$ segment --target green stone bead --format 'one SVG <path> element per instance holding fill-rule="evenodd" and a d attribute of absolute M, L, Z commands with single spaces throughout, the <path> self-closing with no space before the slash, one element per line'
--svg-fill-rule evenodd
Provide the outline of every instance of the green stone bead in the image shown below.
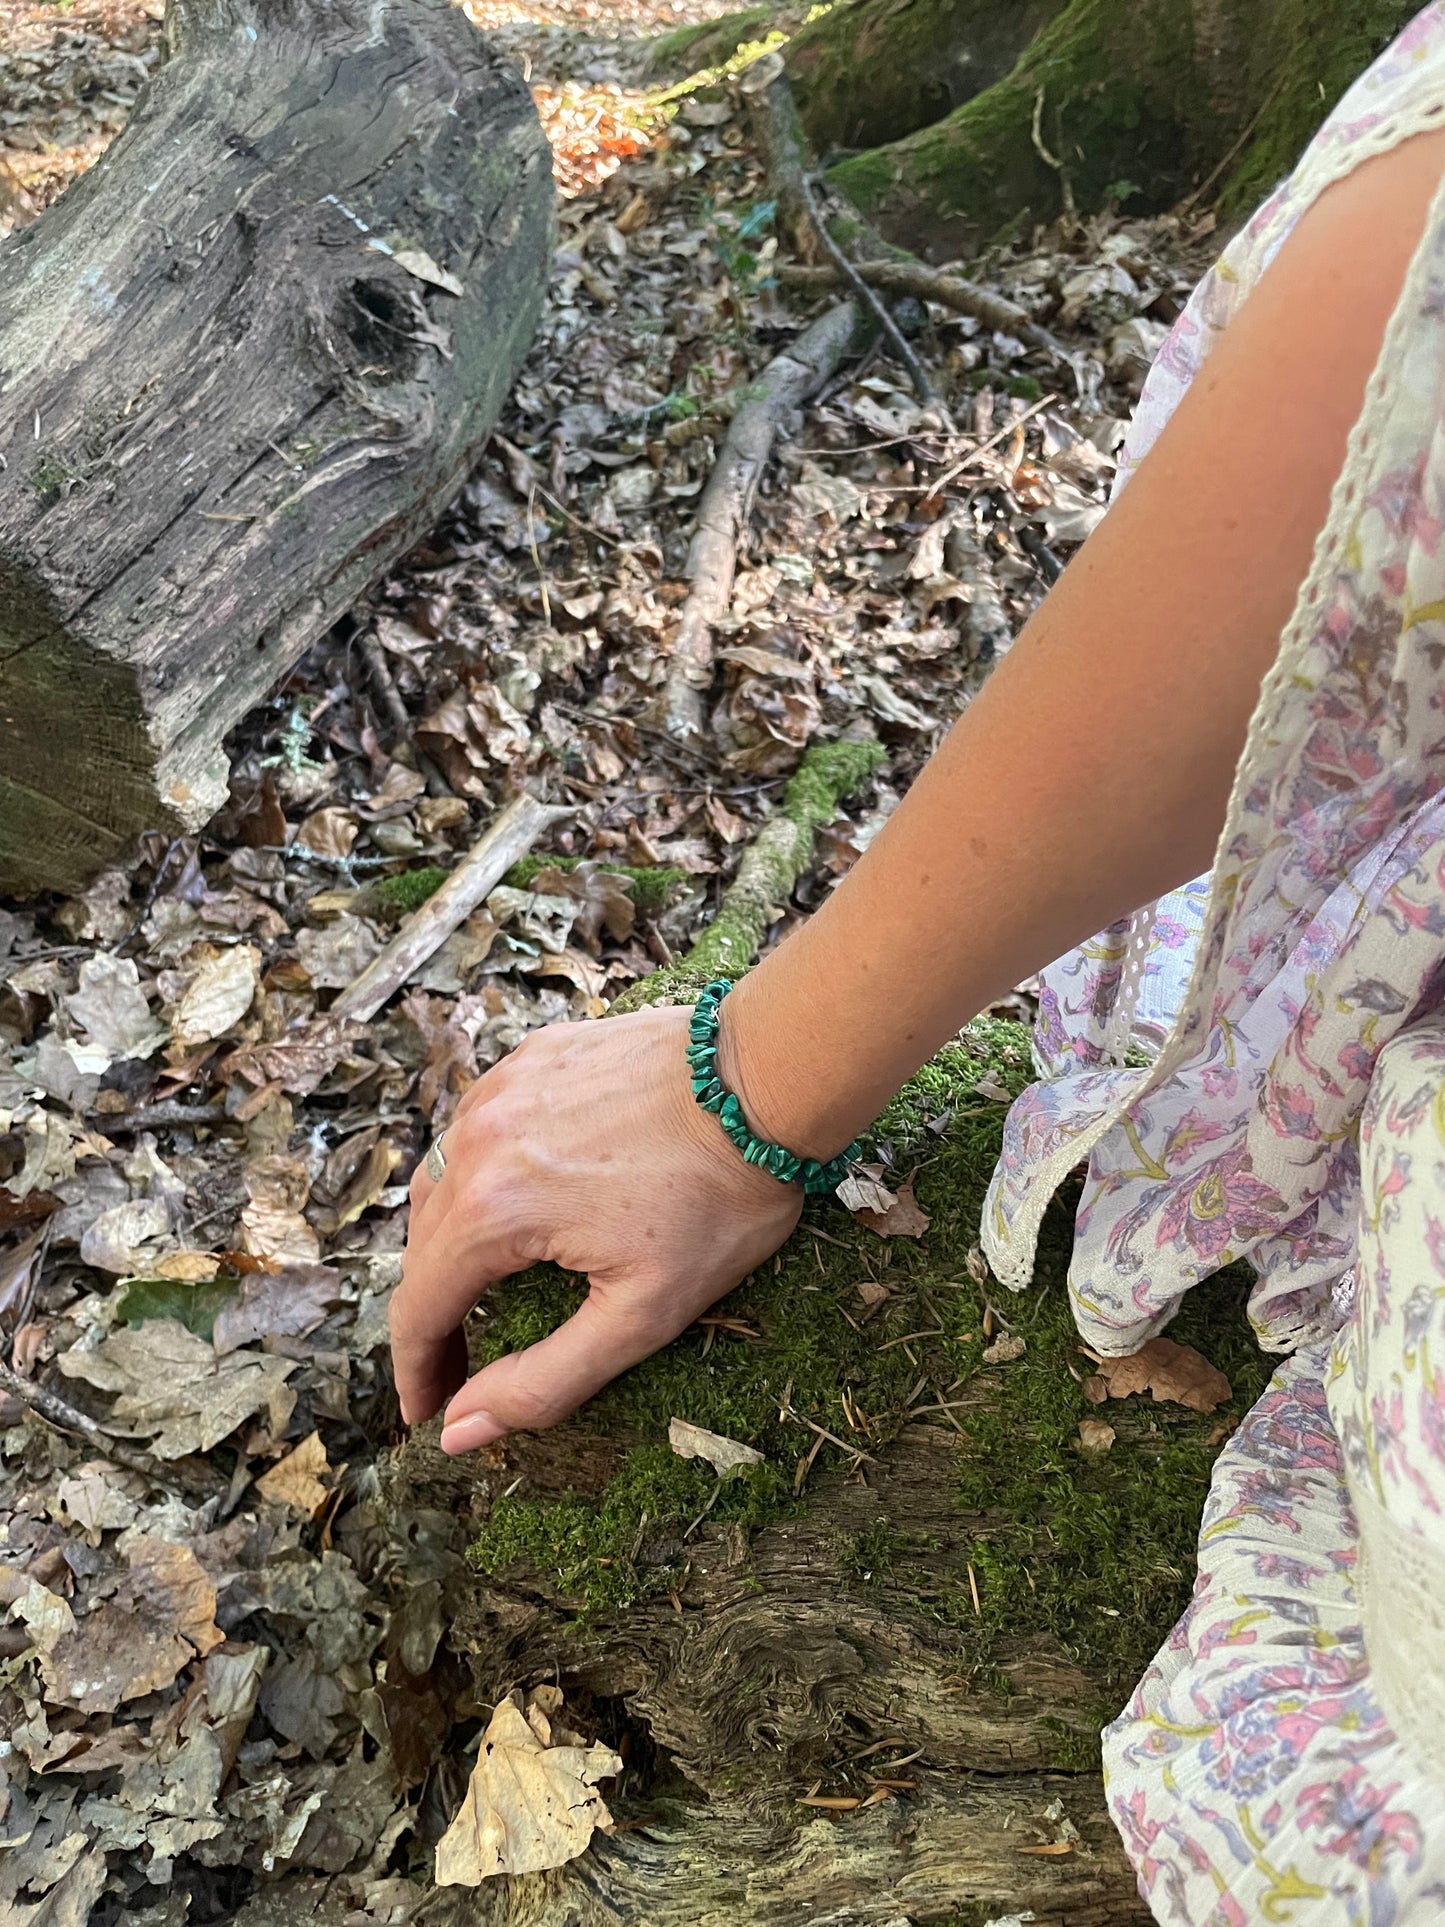
<path fill-rule="evenodd" d="M 702 1108 L 710 1113 L 719 1114 L 726 1099 L 726 1093 L 719 1087 L 718 1091 L 701 1099 Z"/>
<path fill-rule="evenodd" d="M 736 1096 L 729 1094 L 722 1108 L 720 1115 L 725 1125 L 741 1125 L 744 1121 L 741 1106 Z"/>

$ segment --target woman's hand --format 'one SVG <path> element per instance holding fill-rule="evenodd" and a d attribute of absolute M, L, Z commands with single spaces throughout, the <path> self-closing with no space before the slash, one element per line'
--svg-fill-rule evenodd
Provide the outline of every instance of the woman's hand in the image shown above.
<path fill-rule="evenodd" d="M 749 1167 L 712 1117 L 694 1102 L 686 1057 L 690 1008 L 659 1008 L 595 1023 L 563 1024 L 537 1030 L 466 1094 L 445 1134 L 443 1178 L 434 1184 L 422 1167 L 413 1179 L 410 1237 L 390 1316 L 395 1374 L 404 1419 L 414 1425 L 449 1402 L 441 1446 L 453 1454 L 475 1449 L 514 1429 L 544 1427 L 566 1416 L 619 1373 L 671 1340 L 782 1243 L 801 1216 L 802 1191 Z M 466 1378 L 465 1316 L 491 1283 L 545 1259 L 589 1277 L 590 1292 L 575 1314 L 547 1338 Z"/>

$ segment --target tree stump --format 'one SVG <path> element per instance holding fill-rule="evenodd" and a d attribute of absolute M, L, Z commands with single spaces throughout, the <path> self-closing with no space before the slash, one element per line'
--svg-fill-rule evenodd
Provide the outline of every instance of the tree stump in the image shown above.
<path fill-rule="evenodd" d="M 225 733 L 390 561 L 425 530 L 465 474 L 497 414 L 534 329 L 545 287 L 553 203 L 549 149 L 523 81 L 448 1 L 170 0 L 167 58 L 114 147 L 59 202 L 0 251 L 0 889 L 77 888 L 141 829 L 196 829 L 226 795 Z"/>

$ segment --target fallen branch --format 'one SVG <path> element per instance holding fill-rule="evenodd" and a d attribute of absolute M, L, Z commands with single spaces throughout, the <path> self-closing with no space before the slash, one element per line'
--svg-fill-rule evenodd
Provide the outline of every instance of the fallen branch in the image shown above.
<path fill-rule="evenodd" d="M 513 864 L 528 853 L 542 832 L 573 812 L 568 806 L 547 805 L 526 793 L 510 804 L 486 831 L 436 893 L 423 903 L 388 945 L 339 997 L 329 1015 L 366 1022 L 389 1000 L 496 887 Z"/>
<path fill-rule="evenodd" d="M 1027 344 L 1045 351 L 1069 364 L 1070 356 L 1063 342 L 1031 320 L 1026 311 L 1002 296 L 963 278 L 931 267 L 922 262 L 897 258 L 856 261 L 849 264 L 860 277 L 873 287 L 932 301 L 981 321 L 985 326 L 1015 335 Z M 804 266 L 780 265 L 775 271 L 782 285 L 808 290 L 834 285 L 843 278 L 831 264 Z"/>
<path fill-rule="evenodd" d="M 830 230 L 820 210 L 810 172 L 810 158 L 782 56 L 774 50 L 749 65 L 738 83 L 755 145 L 777 204 L 775 224 L 784 243 L 805 263 L 831 264 L 835 277 L 846 284 L 864 309 L 871 312 L 925 405 L 938 406 L 938 397 L 926 372 L 885 307 L 856 269 Z"/>
<path fill-rule="evenodd" d="M 611 1007 L 615 1013 L 661 1003 L 691 1003 L 703 985 L 717 976 L 742 976 L 799 880 L 812 862 L 818 831 L 832 819 L 843 800 L 859 791 L 886 760 L 884 748 L 874 740 L 843 739 L 811 747 L 787 785 L 780 806 L 768 816 L 744 853 L 735 878 L 724 892 L 715 917 L 683 958 L 644 979 Z"/>
<path fill-rule="evenodd" d="M 854 302 L 846 301 L 826 311 L 792 344 L 772 359 L 749 387 L 732 418 L 716 462 L 699 502 L 698 523 L 688 552 L 687 573 L 692 585 L 684 603 L 663 698 L 662 719 L 669 734 L 680 737 L 700 732 L 703 718 L 702 694 L 711 680 L 714 659 L 713 630 L 730 605 L 738 547 L 761 474 L 770 456 L 780 421 L 816 393 L 871 329 Z"/>

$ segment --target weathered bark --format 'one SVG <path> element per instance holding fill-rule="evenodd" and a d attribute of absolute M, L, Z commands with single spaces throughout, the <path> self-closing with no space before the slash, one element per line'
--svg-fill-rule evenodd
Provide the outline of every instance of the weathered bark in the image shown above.
<path fill-rule="evenodd" d="M 429 526 L 490 428 L 532 333 L 543 294 L 553 198 L 547 145 L 522 82 L 447 1 L 173 0 L 166 28 L 171 55 L 102 163 L 0 252 L 0 797 L 0 888 L 76 887 L 141 828 L 198 826 L 226 794 L 222 735 L 398 552 Z"/>
<path fill-rule="evenodd" d="M 1053 218 L 1070 202 L 1088 212 L 1116 198 L 1141 211 L 1159 211 L 1203 188 L 1227 214 L 1243 213 L 1288 169 L 1340 93 L 1417 10 L 1415 0 L 1340 0 L 1323 10 L 1308 0 L 1071 0 L 1032 40 L 1011 72 L 930 127 L 837 164 L 828 177 L 894 241 L 931 253 L 968 253 L 1013 226 Z M 851 91 L 871 91 L 890 67 L 919 66 L 906 8 L 893 13 L 886 0 L 863 0 L 856 14 L 877 9 L 868 67 Z M 816 89 L 799 97 L 804 123 L 816 143 L 827 120 Z M 851 11 L 828 15 L 808 31 L 821 41 L 856 26 Z"/>
<path fill-rule="evenodd" d="M 452 1649 L 468 1656 L 477 1701 L 492 1702 L 515 1682 L 557 1677 L 573 1701 L 625 1702 L 637 1759 L 650 1758 L 629 1796 L 644 1817 L 557 1873 L 491 1882 L 475 1893 L 436 1892 L 421 1906 L 416 1927 L 799 1927 L 824 1919 L 837 1927 L 1034 1913 L 1040 1927 L 1140 1927 L 1150 1919 L 1105 1809 L 1098 1774 L 1049 1771 L 1063 1729 L 1098 1730 L 1100 1694 L 1076 1665 L 1038 1641 L 1023 1643 L 1005 1663 L 1009 1692 L 989 1691 L 959 1677 L 959 1638 L 929 1614 L 930 1593 L 946 1582 L 944 1538 L 967 1537 L 974 1523 L 945 1513 L 958 1435 L 919 1424 L 905 1431 L 865 1483 L 835 1475 L 819 1480 L 806 1517 L 754 1531 L 703 1527 L 674 1607 L 667 1596 L 568 1635 L 566 1611 L 532 1573 L 501 1583 L 461 1578 L 449 1603 Z M 879 1763 L 916 1752 L 917 1795 L 835 1818 L 811 1816 L 796 1795 L 839 1761 L 890 1735 L 899 1742 L 872 1756 Z M 456 1517 L 459 1540 L 486 1509 L 475 1473 L 414 1440 L 391 1473 L 409 1505 Z M 892 1582 L 851 1570 L 843 1550 L 878 1523 L 917 1536 L 920 1550 Z M 509 1448 L 506 1480 L 522 1469 L 530 1489 L 559 1482 L 569 1458 L 566 1433 Z M 1057 1801 L 1082 1838 L 1073 1852 L 1038 1855 L 1059 1830 L 1044 1814 Z M 597 1449 L 572 1439 L 571 1476 L 584 1475 Z"/>

